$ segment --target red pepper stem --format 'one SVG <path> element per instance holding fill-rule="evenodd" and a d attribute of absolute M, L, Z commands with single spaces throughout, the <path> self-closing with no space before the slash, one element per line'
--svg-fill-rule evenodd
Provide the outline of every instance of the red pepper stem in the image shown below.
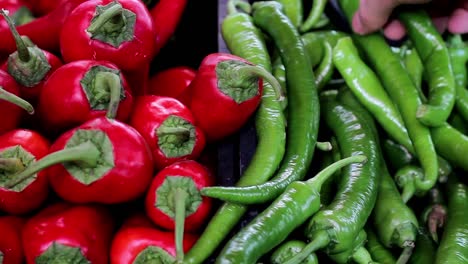
<path fill-rule="evenodd" d="M 5 185 L 6 188 L 12 188 L 17 185 L 21 183 L 31 177 L 35 174 L 44 169 L 56 164 L 68 162 L 79 162 L 84 166 L 91 167 L 96 166 L 101 154 L 98 148 L 90 141 L 85 142 L 73 147 L 66 148 L 62 150 L 54 152 L 48 155 L 36 162 L 31 165 L 21 172 L 14 176 L 12 180 L 8 181 Z"/>
<path fill-rule="evenodd" d="M 18 96 L 5 90 L 1 85 L 0 87 L 0 100 L 4 100 L 9 102 L 25 110 L 30 114 L 34 114 L 34 108 L 30 103 Z"/>
<path fill-rule="evenodd" d="M 284 100 L 284 95 L 283 90 L 280 84 L 274 76 L 262 67 L 260 66 L 248 65 L 243 66 L 238 68 L 239 73 L 241 76 L 245 75 L 249 76 L 250 75 L 255 75 L 261 77 L 273 87 L 275 91 L 277 100 L 280 101 Z"/>
<path fill-rule="evenodd" d="M 176 256 L 176 263 L 179 264 L 183 263 L 184 258 L 183 241 L 184 231 L 184 227 L 186 215 L 186 202 L 188 195 L 187 191 L 181 188 L 176 188 L 174 193 L 175 219 L 175 234 Z"/>
<path fill-rule="evenodd" d="M 190 136 L 190 130 L 186 128 L 182 127 L 160 127 L 157 129 L 157 133 L 158 137 L 163 136 L 169 135 L 173 135 L 176 136 L 172 141 L 171 139 L 171 143 L 184 142 L 188 140 Z"/>
<path fill-rule="evenodd" d="M 94 20 L 86 30 L 90 33 L 95 33 L 103 27 L 106 26 L 108 30 L 106 31 L 109 32 L 114 32 L 122 28 L 122 24 L 117 22 L 121 22 L 123 18 L 122 15 L 123 8 L 121 4 L 116 2 L 115 3 L 115 4 L 110 7 L 102 13 L 97 16 L 95 20 Z M 111 21 L 112 19 L 112 23 L 108 23 Z"/>
<path fill-rule="evenodd" d="M 2 171 L 13 172 L 13 173 L 24 170 L 24 166 L 22 162 L 19 158 L 0 158 L 0 171 Z"/>
<path fill-rule="evenodd" d="M 328 245 L 331 241 L 327 232 L 325 231 L 320 231 L 314 238 L 311 242 L 306 245 L 301 251 L 285 262 L 283 263 L 286 264 L 298 264 L 300 263 L 307 257 L 311 254 L 319 249 L 323 248 Z"/>
<path fill-rule="evenodd" d="M 410 258 L 412 254 L 414 247 L 414 242 L 410 241 L 408 241 L 404 247 L 403 250 L 398 259 L 396 262 L 396 264 L 406 264 Z"/>
<path fill-rule="evenodd" d="M 243 0 L 229 0 L 227 4 L 227 14 L 230 15 L 237 13 L 238 13 L 238 10 L 236 9 L 240 9 L 244 12 L 249 14 L 250 12 L 251 14 L 251 5 L 247 2 Z"/>
<path fill-rule="evenodd" d="M 96 74 L 95 80 L 96 86 L 103 86 L 107 88 L 102 90 L 109 92 L 109 102 L 106 117 L 113 119 L 115 119 L 119 105 L 122 87 L 119 75 L 111 72 L 107 72 L 101 71 Z"/>
<path fill-rule="evenodd" d="M 17 49 L 19 59 L 24 62 L 26 62 L 30 61 L 31 57 L 31 55 L 26 45 L 16 29 L 14 23 L 8 14 L 8 11 L 2 8 L 0 12 L 5 19 L 9 27 L 15 41 Z"/>

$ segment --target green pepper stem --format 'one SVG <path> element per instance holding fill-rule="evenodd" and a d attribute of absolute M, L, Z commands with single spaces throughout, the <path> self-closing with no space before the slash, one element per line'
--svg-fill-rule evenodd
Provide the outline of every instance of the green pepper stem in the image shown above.
<path fill-rule="evenodd" d="M 415 187 L 414 181 L 408 181 L 404 186 L 402 190 L 402 194 L 401 195 L 402 199 L 405 204 L 412 198 L 415 193 L 416 188 Z"/>
<path fill-rule="evenodd" d="M 407 241 L 407 242 L 403 249 L 401 254 L 396 262 L 396 264 L 406 264 L 410 258 L 412 254 L 414 247 L 414 242 L 410 241 Z"/>
<path fill-rule="evenodd" d="M 251 6 L 248 2 L 241 0 L 229 0 L 227 4 L 227 14 L 230 15 L 238 13 L 238 9 L 240 9 L 244 12 L 248 14 L 252 13 L 251 12 Z"/>
<path fill-rule="evenodd" d="M 182 264 L 184 259 L 183 241 L 184 231 L 185 218 L 186 208 L 186 200 L 189 194 L 185 190 L 181 188 L 177 188 L 174 193 L 175 219 L 175 234 L 176 256 L 176 264 Z"/>
<path fill-rule="evenodd" d="M 0 158 L 0 171 L 2 171 L 13 172 L 13 173 L 24 170 L 24 166 L 20 158 Z"/>
<path fill-rule="evenodd" d="M 26 45 L 16 29 L 14 23 L 11 19 L 8 14 L 8 11 L 4 9 L 1 9 L 0 12 L 5 19 L 9 27 L 15 41 L 17 49 L 19 59 L 24 62 L 28 62 L 31 58 L 31 55 Z"/>
<path fill-rule="evenodd" d="M 103 86 L 108 89 L 104 90 L 109 92 L 109 102 L 106 117 L 113 119 L 115 119 L 119 105 L 122 87 L 120 77 L 119 75 L 112 72 L 107 72 L 101 71 L 96 74 L 95 80 L 96 86 Z"/>
<path fill-rule="evenodd" d="M 170 135 L 174 135 L 176 137 L 169 142 L 173 143 L 177 143 L 184 142 L 188 140 L 190 136 L 190 129 L 188 129 L 184 127 L 160 127 L 157 129 L 157 133 L 158 137 Z"/>
<path fill-rule="evenodd" d="M 352 258 L 355 263 L 361 264 L 365 264 L 376 263 L 372 261 L 372 258 L 370 254 L 365 247 L 361 246 L 353 253 Z"/>
<path fill-rule="evenodd" d="M 305 246 L 299 253 L 295 255 L 284 263 L 285 264 L 299 264 L 311 254 L 319 249 L 323 248 L 329 244 L 331 240 L 328 234 L 325 230 L 321 230 L 323 231 L 319 231 L 312 241 Z"/>
<path fill-rule="evenodd" d="M 319 190 L 325 181 L 327 181 L 329 177 L 331 177 L 335 172 L 343 167 L 353 163 L 362 163 L 366 161 L 367 157 L 363 155 L 354 155 L 356 156 L 351 156 L 337 161 L 331 164 L 319 172 L 317 175 L 310 179 L 305 182 L 309 185 L 314 186 Z"/>
<path fill-rule="evenodd" d="M 277 100 L 279 101 L 283 101 L 285 99 L 282 87 L 281 86 L 277 79 L 269 72 L 262 67 L 260 66 L 248 65 L 244 65 L 246 66 L 239 67 L 238 70 L 240 75 L 254 75 L 258 76 L 262 78 L 272 86 L 275 91 Z"/>
<path fill-rule="evenodd" d="M 21 183 L 29 178 L 33 175 L 46 168 L 60 163 L 69 162 L 75 162 L 83 164 L 83 166 L 87 166 L 91 167 L 96 166 L 101 154 L 98 148 L 90 141 L 85 142 L 80 144 L 79 145 L 54 152 L 48 155 L 36 162 L 31 165 L 21 172 L 14 176 L 14 178 L 6 183 L 5 186 L 7 188 L 12 188 L 17 185 Z"/>
<path fill-rule="evenodd" d="M 9 102 L 23 109 L 29 113 L 30 114 L 34 114 L 34 108 L 30 103 L 18 96 L 5 90 L 1 85 L 0 88 L 0 100 L 4 100 Z"/>
<path fill-rule="evenodd" d="M 319 150 L 324 151 L 331 151 L 333 148 L 331 143 L 329 142 L 316 142 L 316 146 Z"/>
<path fill-rule="evenodd" d="M 90 25 L 87 30 L 89 33 L 93 34 L 100 30 L 105 26 L 107 32 L 113 32 L 117 31 L 122 28 L 123 16 L 122 17 L 123 8 L 121 4 L 117 2 L 110 7 L 96 17 L 96 18 Z"/>

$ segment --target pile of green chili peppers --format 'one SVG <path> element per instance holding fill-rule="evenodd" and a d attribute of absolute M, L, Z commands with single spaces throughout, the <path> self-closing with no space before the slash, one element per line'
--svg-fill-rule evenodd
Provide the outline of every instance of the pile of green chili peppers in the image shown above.
<path fill-rule="evenodd" d="M 403 8 L 396 14 L 407 30 L 408 39 L 399 46 L 391 46 L 381 32 L 359 35 L 339 29 L 324 11 L 328 1 L 312 0 L 310 12 L 306 14 L 302 0 L 266 0 L 262 1 L 228 0 L 227 13 L 221 25 L 220 32 L 230 52 L 264 68 L 275 76 L 284 90 L 287 101 L 278 101 L 272 88 L 266 84 L 260 105 L 255 116 L 257 143 L 253 157 L 236 186 L 215 186 L 202 189 L 202 195 L 218 199 L 224 202 L 206 225 L 197 241 L 185 256 L 183 263 L 206 263 L 210 259 L 217 263 L 280 263 L 287 264 L 310 263 L 468 263 L 468 188 L 463 175 L 468 172 L 468 99 L 467 81 L 468 43 L 463 35 L 440 35 L 423 8 Z M 349 22 L 357 9 L 360 0 L 338 0 L 339 6 Z M 251 205 L 262 205 L 262 211 L 241 228 L 237 226 Z"/>

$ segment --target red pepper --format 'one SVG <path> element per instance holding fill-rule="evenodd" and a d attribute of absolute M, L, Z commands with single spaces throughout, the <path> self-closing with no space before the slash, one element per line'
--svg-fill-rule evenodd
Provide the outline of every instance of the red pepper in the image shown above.
<path fill-rule="evenodd" d="M 40 207 L 47 198 L 49 190 L 47 177 L 44 172 L 40 172 L 34 177 L 32 177 L 13 188 L 7 188 L 3 185 L 15 177 L 15 175 L 31 165 L 37 160 L 48 154 L 50 146 L 48 140 L 35 131 L 23 129 L 17 129 L 8 132 L 0 136 L 0 171 L 2 175 L 0 178 L 0 210 L 12 214 L 23 214 L 28 213 Z"/>
<path fill-rule="evenodd" d="M 183 241 L 183 233 L 196 231 L 204 224 L 210 213 L 212 206 L 212 198 L 201 196 L 200 189 L 214 184 L 214 177 L 206 167 L 195 161 L 191 160 L 187 160 L 174 163 L 166 167 L 155 176 L 147 193 L 145 203 L 146 212 L 148 216 L 156 225 L 169 230 L 175 230 L 176 256 L 178 261 L 183 259 L 182 241 Z"/>
<path fill-rule="evenodd" d="M 57 138 L 50 148 L 50 154 L 46 156 L 16 176 L 14 180 L 7 182 L 5 186 L 14 186 L 29 178 L 31 174 L 46 168 L 47 175 L 55 192 L 63 199 L 75 203 L 88 203 L 93 202 L 111 204 L 126 202 L 142 196 L 146 190 L 153 176 L 153 170 L 151 153 L 144 139 L 135 129 L 124 123 L 104 117 L 98 117 L 87 122 L 78 127 L 68 131 Z"/>
<path fill-rule="evenodd" d="M 154 164 L 156 169 L 160 170 L 173 163 L 182 160 L 195 159 L 199 157 L 205 146 L 205 137 L 202 130 L 196 126 L 195 121 L 189 109 L 176 99 L 170 97 L 166 97 L 151 95 L 137 97 L 135 104 L 130 120 L 130 125 L 136 129 L 145 139 L 152 151 Z"/>
<path fill-rule="evenodd" d="M 188 0 L 160 0 L 150 11 L 152 19 L 156 29 L 156 52 L 159 52 L 162 47 L 164 47 L 170 38 L 174 33 L 180 21 L 186 7 Z"/>
<path fill-rule="evenodd" d="M 47 207 L 29 219 L 23 228 L 22 237 L 25 255 L 27 264 L 52 263 L 82 263 L 107 264 L 109 260 L 108 254 L 110 247 L 114 225 L 113 219 L 107 208 L 95 205 L 74 205 L 63 203 L 58 203 Z"/>
<path fill-rule="evenodd" d="M 19 86 L 15 80 L 6 72 L 0 69 L 0 113 L 2 113 L 2 119 L 0 123 L 0 135 L 4 133 L 13 129 L 17 128 L 20 123 L 22 114 L 23 114 L 23 109 L 27 111 L 30 115 L 34 113 L 34 109 L 32 105 L 26 101 L 19 97 L 20 90 Z"/>
<path fill-rule="evenodd" d="M 140 79 L 147 79 L 148 75 L 149 65 L 155 54 L 155 29 L 148 10 L 142 1 L 130 0 L 90 0 L 78 6 L 69 17 L 63 26 L 60 40 L 61 50 L 61 54 L 66 62 L 83 59 L 107 60 L 115 64 L 127 74 L 144 71 L 144 75 Z M 145 94 L 144 87 L 137 87 L 130 82 L 135 95 Z"/>
<path fill-rule="evenodd" d="M 204 130 L 208 142 L 216 141 L 226 137 L 236 132 L 246 123 L 249 118 L 256 110 L 261 100 L 261 96 L 263 91 L 263 79 L 271 83 L 277 92 L 280 100 L 281 94 L 281 87 L 273 76 L 263 68 L 252 64 L 248 61 L 240 57 L 225 53 L 210 53 L 202 60 L 195 78 L 183 94 L 178 98 L 190 108 L 199 126 Z"/>
<path fill-rule="evenodd" d="M 0 216 L 0 232 L 1 236 L 0 241 L 0 263 L 5 264 L 22 264 L 24 260 L 23 248 L 21 238 L 21 232 L 25 222 L 26 221 L 22 218 L 14 216 Z"/>
<path fill-rule="evenodd" d="M 177 66 L 175 67 L 169 68 L 159 72 L 150 77 L 148 86 L 148 93 L 153 95 L 166 96 L 176 98 L 187 88 L 196 75 L 196 70 L 186 66 Z"/>
<path fill-rule="evenodd" d="M 19 34 L 26 36 L 41 49 L 46 50 L 55 54 L 59 54 L 60 50 L 59 38 L 61 29 L 66 19 L 74 9 L 81 3 L 87 0 L 68 0 L 46 15 L 33 20 L 17 27 Z M 8 28 L 0 31 L 0 54 L 3 53 L 10 54 L 16 50 L 16 45 L 14 39 Z"/>
<path fill-rule="evenodd" d="M 39 17 L 42 16 L 46 15 L 55 10 L 59 6 L 64 4 L 64 3 L 69 0 L 24 0 L 25 4 L 29 7 L 34 15 Z"/>
<path fill-rule="evenodd" d="M 133 226 L 122 228 L 116 233 L 112 242 L 110 253 L 110 264 L 147 263 L 175 263 L 176 250 L 173 232 L 166 231 L 162 231 L 152 227 L 142 226 Z M 191 248 L 198 238 L 197 235 L 186 233 L 183 240 L 183 249 L 185 253 Z"/>
<path fill-rule="evenodd" d="M 149 219 L 145 213 L 140 211 L 138 211 L 132 213 L 125 218 L 120 228 L 133 227 L 145 227 L 156 228 L 156 227 L 153 222 Z"/>
<path fill-rule="evenodd" d="M 2 65 L 2 69 L 7 71 L 21 86 L 20 88 L 22 97 L 29 101 L 34 105 L 35 105 L 44 83 L 55 70 L 62 65 L 61 60 L 56 56 L 48 51 L 42 50 L 32 43 L 30 42 L 29 38 L 20 36 L 15 27 L 10 17 L 4 12 L 0 10 L 1 13 L 7 22 L 14 37 L 16 44 L 18 50 L 10 54 L 6 63 Z"/>
<path fill-rule="evenodd" d="M 106 115 L 111 118 L 115 118 L 124 122 L 129 118 L 133 103 L 133 98 L 129 87 L 125 78 L 117 66 L 107 61 L 83 60 L 68 63 L 57 69 L 44 85 L 38 104 L 38 113 L 45 128 L 59 132 L 78 126 L 89 120 L 97 117 Z"/>

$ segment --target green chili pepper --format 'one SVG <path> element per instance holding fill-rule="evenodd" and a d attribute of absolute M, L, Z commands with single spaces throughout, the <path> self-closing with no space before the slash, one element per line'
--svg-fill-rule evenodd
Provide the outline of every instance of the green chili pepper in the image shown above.
<path fill-rule="evenodd" d="M 281 12 L 280 4 L 274 1 L 261 1 L 253 3 L 253 17 L 255 24 L 271 36 L 279 52 L 285 66 L 288 91 L 288 98 L 287 139 L 286 152 L 277 173 L 271 181 L 263 184 L 244 187 L 206 187 L 201 190 L 203 195 L 221 199 L 226 201 L 244 204 L 264 203 L 278 197 L 291 182 L 303 179 L 308 171 L 314 152 L 317 139 L 320 114 L 320 109 L 317 91 L 315 85 L 315 79 L 301 40 L 296 29 L 292 25 L 287 17 Z"/>
<path fill-rule="evenodd" d="M 372 259 L 373 259 L 382 264 L 395 264 L 396 260 L 392 254 L 387 248 L 382 245 L 374 231 L 371 227 L 367 227 L 366 229 L 367 237 L 366 247 L 369 252 L 371 255 Z"/>
<path fill-rule="evenodd" d="M 288 17 L 292 24 L 296 29 L 299 28 L 303 21 L 303 4 L 302 0 L 274 0 L 277 2 L 281 3 L 282 7 L 281 9 L 284 14 Z"/>
<path fill-rule="evenodd" d="M 456 94 L 456 99 L 455 106 L 457 110 L 463 117 L 465 121 L 468 121 L 468 91 L 466 88 L 468 81 L 467 73 L 466 69 L 466 65 L 468 61 L 468 47 L 463 41 L 460 35 L 453 35 L 449 37 L 448 44 L 448 48 L 453 70 L 455 80 Z"/>
<path fill-rule="evenodd" d="M 324 14 L 325 7 L 327 2 L 327 0 L 313 0 L 312 3 L 312 7 L 306 19 L 299 28 L 300 32 L 306 32 L 312 29 L 320 26 L 319 22 Z"/>
<path fill-rule="evenodd" d="M 333 61 L 335 66 L 345 80 L 348 86 L 357 98 L 376 119 L 388 134 L 395 140 L 407 148 L 412 150 L 413 146 L 399 112 L 381 84 L 378 78 L 359 56 L 358 51 L 350 37 L 344 37 L 338 41 L 333 50 Z"/>
<path fill-rule="evenodd" d="M 410 49 L 406 49 L 404 54 L 403 55 L 403 61 L 405 68 L 406 69 L 414 84 L 422 101 L 425 102 L 428 100 L 422 91 L 421 86 L 422 88 L 422 83 L 424 68 L 424 66 L 415 48 L 408 48 Z"/>
<path fill-rule="evenodd" d="M 430 17 L 423 9 L 410 11 L 406 10 L 398 11 L 398 16 L 405 26 L 408 35 L 415 47 L 424 66 L 424 74 L 428 84 L 429 90 L 428 103 L 419 106 L 416 114 L 418 119 L 424 124 L 428 126 L 438 126 L 446 122 L 455 104 L 455 82 L 450 58 L 446 44 L 440 34 L 435 27 Z"/>
<path fill-rule="evenodd" d="M 418 230 L 418 234 L 413 252 L 409 261 L 409 263 L 414 264 L 422 264 L 433 263 L 436 250 L 437 250 L 436 245 L 427 232 L 425 228 L 421 226 Z"/>
<path fill-rule="evenodd" d="M 306 243 L 300 240 L 289 240 L 284 242 L 274 250 L 270 257 L 270 264 L 283 264 L 287 260 L 293 256 L 301 251 L 306 245 Z M 318 264 L 318 260 L 316 254 L 311 254 L 302 262 L 299 264 Z"/>
<path fill-rule="evenodd" d="M 437 152 L 444 158 L 452 165 L 460 168 L 468 172 L 467 152 L 468 154 L 468 136 L 461 133 L 446 122 L 444 125 L 437 127 L 431 129 L 432 136 Z"/>
<path fill-rule="evenodd" d="M 237 184 L 239 186 L 244 186 L 258 184 L 267 181 L 275 172 L 284 154 L 285 144 L 285 120 L 280 102 L 276 99 L 275 92 L 271 86 L 265 83 L 261 102 L 256 112 L 255 121 L 257 140 L 256 150 L 249 164 Z M 228 1 L 228 15 L 223 19 L 222 30 L 223 37 L 230 51 L 234 54 L 248 60 L 257 65 L 264 67 L 267 71 L 271 71 L 270 57 L 261 33 L 258 28 L 254 26 L 252 18 L 248 14 L 241 12 L 236 12 L 235 7 L 236 1 Z M 201 263 L 210 256 L 249 208 L 238 204 L 225 203 L 218 210 L 207 225 L 202 234 L 192 248 L 185 256 L 185 263 Z"/>
<path fill-rule="evenodd" d="M 321 199 L 322 205 L 328 205 L 333 199 L 336 192 L 335 184 L 336 182 L 336 178 L 338 178 L 342 170 L 339 170 L 335 172 L 334 176 L 330 178 L 322 185 L 321 194 Z M 336 140 L 336 138 L 332 136 L 330 142 L 332 146 L 332 150 L 328 153 L 324 153 L 323 158 L 321 163 L 322 169 L 331 164 L 341 159 L 342 158 Z"/>
<path fill-rule="evenodd" d="M 324 52 L 322 60 L 315 71 L 314 72 L 317 90 L 319 91 L 322 90 L 332 77 L 334 70 L 333 58 L 332 53 L 332 46 L 327 42 L 323 42 L 322 44 L 324 47 Z"/>
<path fill-rule="evenodd" d="M 315 68 L 315 66 L 319 64 L 323 59 L 324 55 L 324 47 L 323 43 L 328 42 L 333 48 L 336 44 L 338 40 L 346 35 L 344 32 L 332 30 L 324 30 L 320 31 L 315 31 L 306 33 L 300 36 L 310 60 L 311 65 Z"/>
<path fill-rule="evenodd" d="M 346 156 L 357 154 L 363 154 L 368 158 L 366 164 L 354 164 L 343 169 L 338 181 L 338 190 L 333 201 L 314 215 L 308 223 L 305 232 L 306 237 L 311 241 L 305 249 L 288 263 L 296 263 L 309 254 L 323 248 L 327 254 L 342 263 L 343 259 L 351 258 L 356 261 L 362 258 L 367 259 L 368 253 L 360 242 L 356 241 L 374 207 L 377 195 L 381 157 L 379 156 L 378 143 L 373 130 L 367 123 L 360 113 L 330 97 L 321 96 L 322 112 L 325 122 L 337 139 L 341 155 Z"/>
<path fill-rule="evenodd" d="M 317 175 L 306 181 L 295 181 L 288 185 L 285 191 L 279 196 L 263 211 L 232 237 L 225 245 L 219 256 L 218 256 L 215 263 L 255 263 L 259 258 L 263 256 L 287 238 L 291 232 L 302 224 L 320 209 L 320 189 L 322 185 L 328 178 L 332 176 L 337 169 L 353 164 L 360 164 L 366 161 L 365 155 L 354 155 L 334 163 L 318 173 Z"/>
<path fill-rule="evenodd" d="M 468 134 L 468 125 L 464 118 L 461 114 L 458 113 L 458 111 L 453 111 L 451 116 L 449 119 L 448 123 L 456 129 L 460 131 L 460 133 L 464 134 Z"/>
<path fill-rule="evenodd" d="M 450 182 L 456 179 L 449 179 L 447 195 L 448 193 L 448 214 L 447 221 L 439 247 L 438 247 L 434 263 L 438 264 L 441 263 L 468 263 L 468 215 L 468 189 L 466 185 L 460 182 Z"/>
<path fill-rule="evenodd" d="M 418 108 L 421 104 L 421 100 L 415 87 L 410 77 L 402 65 L 398 56 L 393 53 L 381 33 L 374 33 L 363 36 L 355 34 L 352 35 L 353 39 L 360 47 L 373 69 L 380 78 L 382 83 L 400 112 L 418 158 L 423 169 L 424 173 L 422 178 L 416 178 L 414 183 L 417 191 L 422 193 L 431 189 L 437 181 L 438 175 L 438 167 L 437 156 L 429 128 L 425 126 L 417 119 L 416 114 Z M 353 15 L 357 9 L 359 4 L 359 0 L 338 0 L 350 22 Z"/>
<path fill-rule="evenodd" d="M 385 139 L 382 144 L 382 148 L 385 159 L 387 164 L 395 171 L 405 166 L 416 162 L 416 157 L 412 154 L 403 146 L 390 139 Z"/>
<path fill-rule="evenodd" d="M 394 174 L 394 178 L 395 182 L 402 191 L 401 196 L 404 203 L 407 203 L 411 197 L 415 194 L 416 190 L 415 181 L 416 178 L 424 177 L 424 171 L 419 167 L 415 165 L 410 164 L 401 168 Z"/>

